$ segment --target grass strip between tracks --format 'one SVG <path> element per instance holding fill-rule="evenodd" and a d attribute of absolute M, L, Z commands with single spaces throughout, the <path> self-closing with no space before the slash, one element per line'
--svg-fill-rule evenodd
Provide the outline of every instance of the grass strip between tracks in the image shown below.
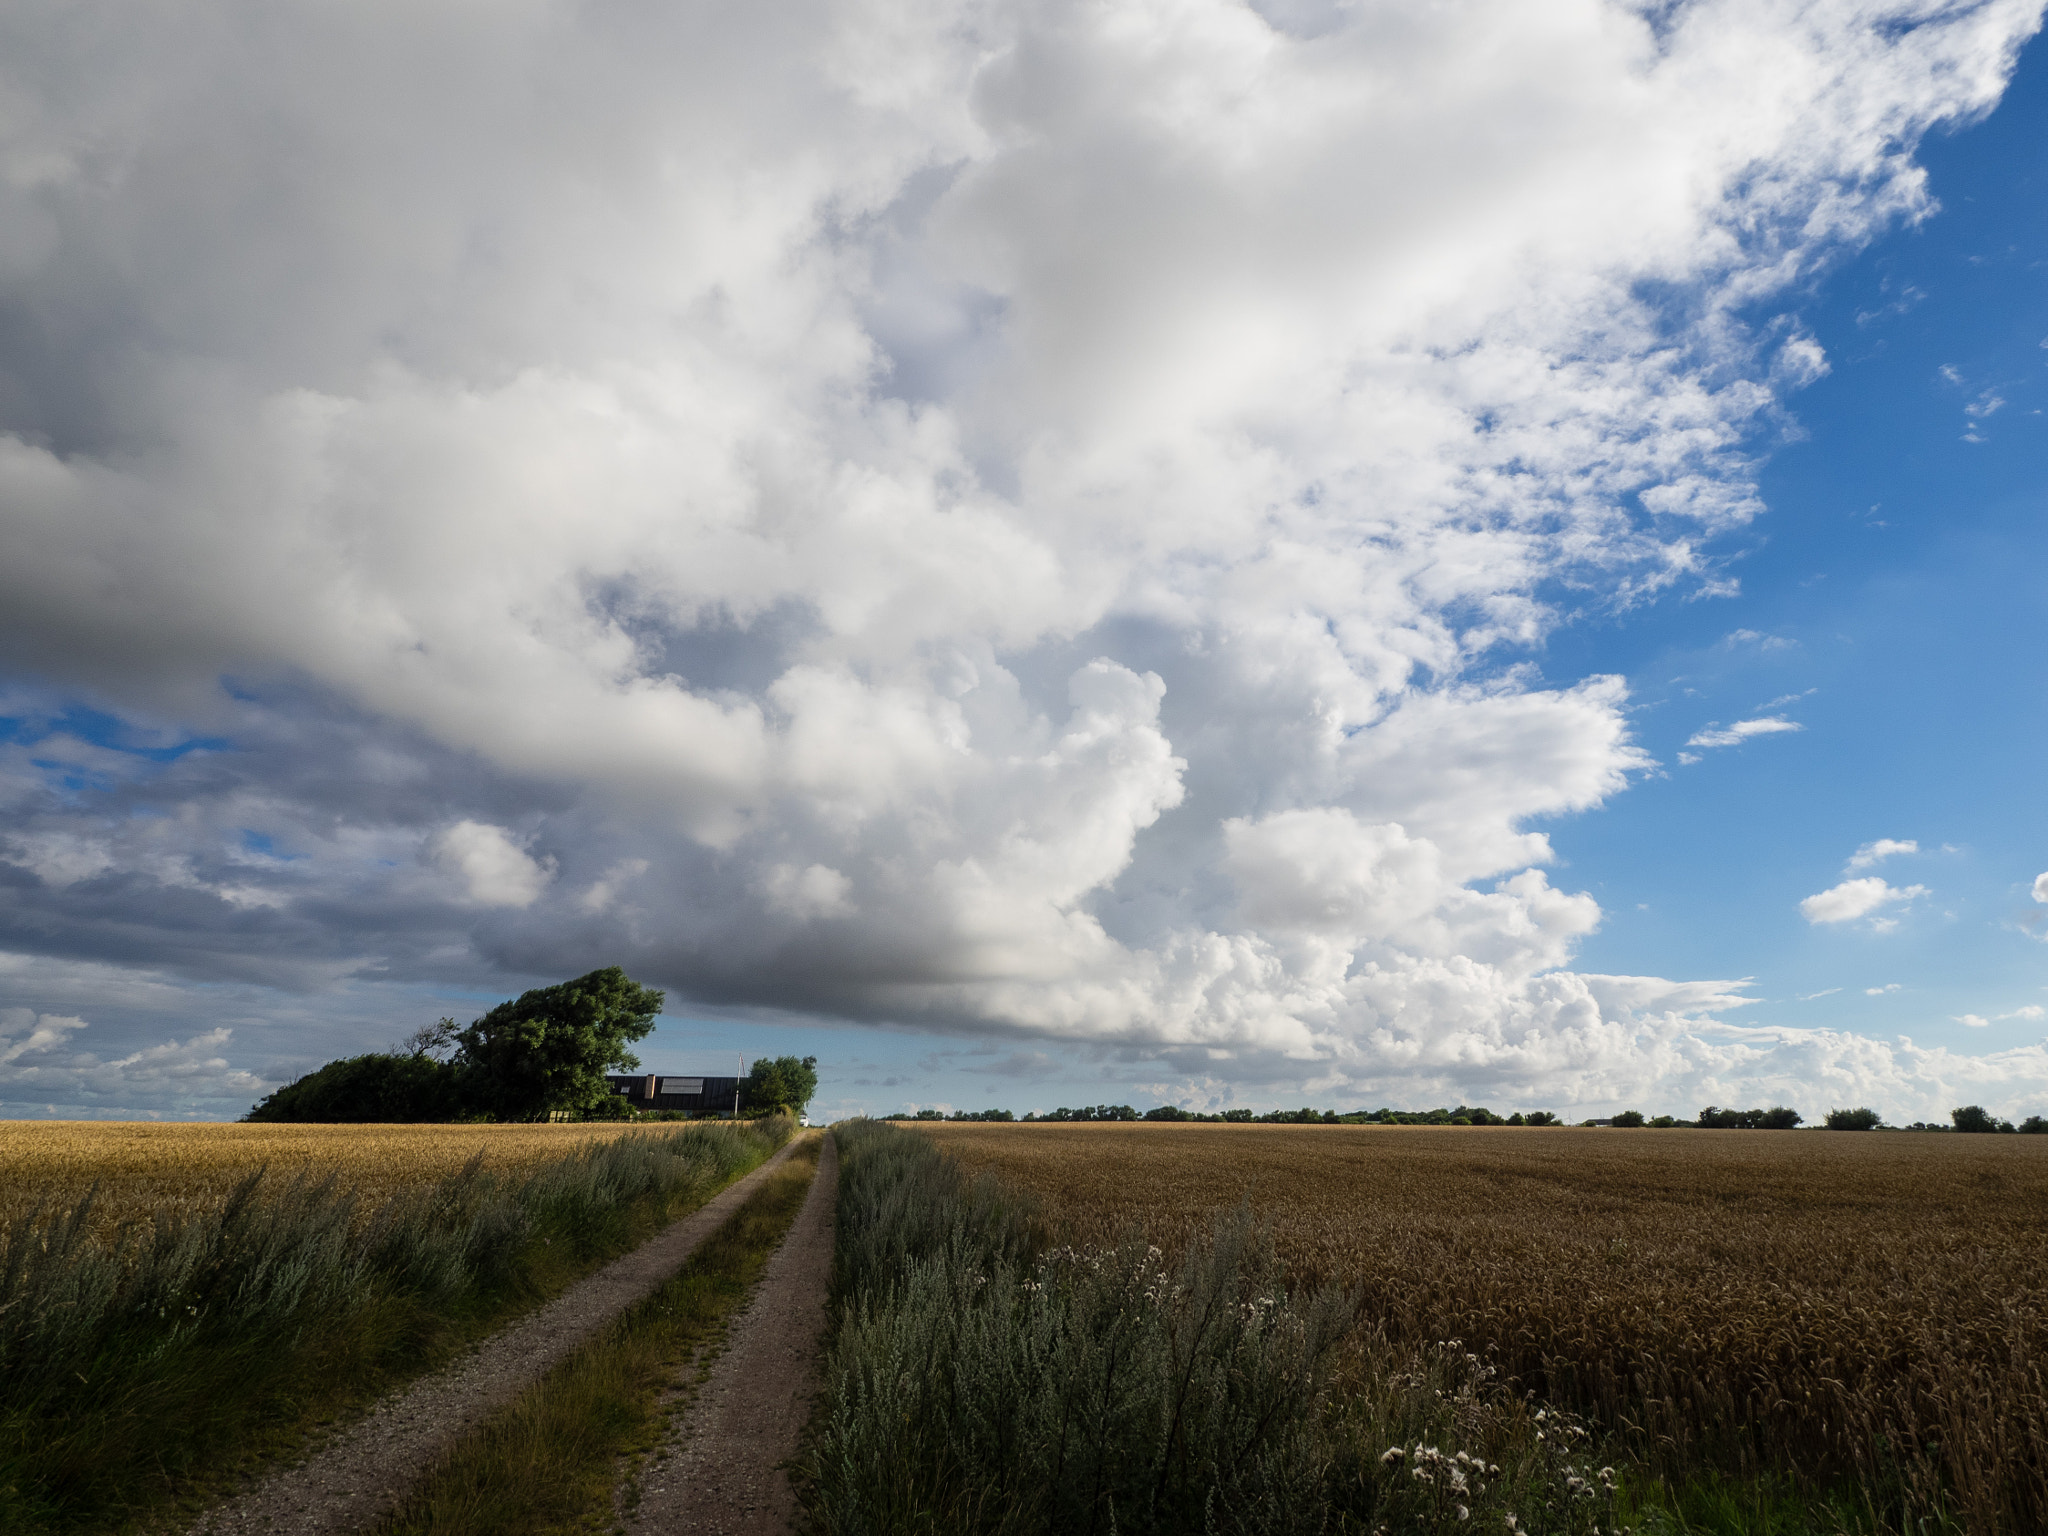
<path fill-rule="evenodd" d="M 461 1443 L 378 1536 L 539 1536 L 543 1533 L 608 1530 L 615 1524 L 622 1473 L 627 1508 L 635 1497 L 638 1468 L 667 1438 L 671 1415 L 689 1400 L 670 1391 L 680 1376 L 695 1385 L 706 1351 L 721 1341 L 726 1323 L 744 1302 L 800 1210 L 816 1167 L 822 1139 L 813 1135 L 758 1190 L 670 1281 Z"/>

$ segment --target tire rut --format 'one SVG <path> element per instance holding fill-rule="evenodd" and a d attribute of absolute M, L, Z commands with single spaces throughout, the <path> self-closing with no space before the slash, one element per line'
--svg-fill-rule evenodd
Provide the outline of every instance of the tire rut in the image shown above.
<path fill-rule="evenodd" d="M 835 1230 L 837 1154 L 833 1137 L 826 1135 L 816 1174 L 796 1220 L 775 1253 L 744 1312 L 735 1320 L 707 1381 L 679 1415 L 665 1451 L 642 1472 L 640 1497 L 625 1525 L 630 1536 L 785 1536 L 795 1528 L 797 1505 L 787 1466 L 797 1452 L 822 1379 L 820 1348 L 825 1327 Z"/>
<path fill-rule="evenodd" d="M 795 1139 L 754 1170 L 636 1249 L 580 1281 L 529 1316 L 493 1335 L 455 1364 L 379 1402 L 363 1419 L 340 1431 L 302 1462 L 270 1471 L 187 1527 L 192 1536 L 240 1536 L 244 1533 L 288 1533 L 292 1536 L 335 1536 L 365 1530 L 390 1514 L 460 1436 L 479 1425 L 675 1273 L 704 1239 L 720 1227 L 797 1145 Z"/>

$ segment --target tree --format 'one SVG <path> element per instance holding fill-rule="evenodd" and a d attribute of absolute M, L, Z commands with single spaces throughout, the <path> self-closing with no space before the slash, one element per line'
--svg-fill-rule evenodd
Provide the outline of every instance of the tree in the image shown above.
<path fill-rule="evenodd" d="M 553 1111 L 590 1111 L 611 1095 L 604 1075 L 609 1069 L 633 1070 L 641 1063 L 628 1047 L 650 1033 L 665 994 L 635 983 L 614 965 L 554 986 L 532 990 L 495 1008 L 454 1035 L 465 1099 L 505 1120 L 534 1119 Z"/>
<path fill-rule="evenodd" d="M 1645 1116 L 1639 1111 L 1630 1110 L 1618 1113 L 1613 1117 L 1612 1126 L 1619 1128 L 1642 1128 L 1645 1124 Z"/>
<path fill-rule="evenodd" d="M 1879 1114 L 1874 1110 L 1866 1107 L 1830 1109 L 1825 1117 L 1825 1128 L 1832 1130 L 1870 1131 L 1878 1128 L 1882 1123 Z"/>
<path fill-rule="evenodd" d="M 748 1108 L 771 1110 L 781 1108 L 800 1113 L 815 1094 L 818 1082 L 815 1057 L 782 1056 L 757 1059 L 753 1064 L 746 1081 L 744 1099 Z"/>
<path fill-rule="evenodd" d="M 427 1056 L 375 1053 L 331 1062 L 268 1095 L 243 1118 L 254 1122 L 373 1123 L 410 1123 L 447 1121 L 460 1114 L 460 1082 L 456 1070 Z"/>
<path fill-rule="evenodd" d="M 1979 1105 L 1957 1107 L 1952 1112 L 1952 1121 L 1956 1132 L 1975 1133 L 2009 1132 L 2014 1129 L 2010 1122 L 1997 1119 Z"/>

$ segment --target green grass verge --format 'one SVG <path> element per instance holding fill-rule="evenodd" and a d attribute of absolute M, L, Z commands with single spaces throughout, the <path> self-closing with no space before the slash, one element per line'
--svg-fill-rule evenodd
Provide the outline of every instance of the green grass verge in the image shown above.
<path fill-rule="evenodd" d="M 1897 1531 L 1913 1532 L 1913 1536 L 1963 1536 L 1966 1527 L 1942 1511 L 1908 1513 L 1895 1497 L 1885 1501 L 1882 1490 L 1848 1485 L 1827 1489 L 1811 1488 L 1784 1474 L 1737 1475 L 1711 1470 L 1698 1472 L 1675 1483 L 1654 1478 L 1638 1468 L 1626 1481 L 1619 1507 L 1626 1527 L 1642 1536 L 1866 1536 Z"/>
<path fill-rule="evenodd" d="M 87 1212 L 75 1211 L 38 1230 L 8 1232 L 0 1248 L 0 1527 L 11 1533 L 125 1532 L 186 1518 L 384 1394 L 427 1372 L 700 1205 L 763 1161 L 788 1135 L 785 1128 L 622 1137 L 545 1167 L 515 1186 L 472 1171 L 364 1216 L 346 1189 L 302 1182 L 276 1190 L 255 1179 L 227 1212 L 159 1230 L 149 1242 L 110 1253 L 78 1240 Z"/>
<path fill-rule="evenodd" d="M 377 1536 L 540 1536 L 561 1532 L 600 1532 L 614 1528 L 620 1501 L 630 1510 L 636 1497 L 638 1467 L 667 1440 L 671 1414 L 681 1403 L 669 1390 L 723 1335 L 724 1326 L 755 1285 L 775 1248 L 796 1218 L 816 1169 L 822 1138 L 810 1136 L 668 1283 L 458 1445 L 447 1460 Z"/>

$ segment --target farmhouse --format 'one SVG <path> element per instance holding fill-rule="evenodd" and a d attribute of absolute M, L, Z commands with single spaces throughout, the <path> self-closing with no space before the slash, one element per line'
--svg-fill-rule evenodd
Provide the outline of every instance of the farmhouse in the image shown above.
<path fill-rule="evenodd" d="M 613 1094 L 624 1097 L 635 1110 L 674 1110 L 700 1114 L 711 1113 L 732 1114 L 740 1081 L 736 1076 L 687 1076 L 649 1073 L 631 1076 L 608 1075 Z"/>

